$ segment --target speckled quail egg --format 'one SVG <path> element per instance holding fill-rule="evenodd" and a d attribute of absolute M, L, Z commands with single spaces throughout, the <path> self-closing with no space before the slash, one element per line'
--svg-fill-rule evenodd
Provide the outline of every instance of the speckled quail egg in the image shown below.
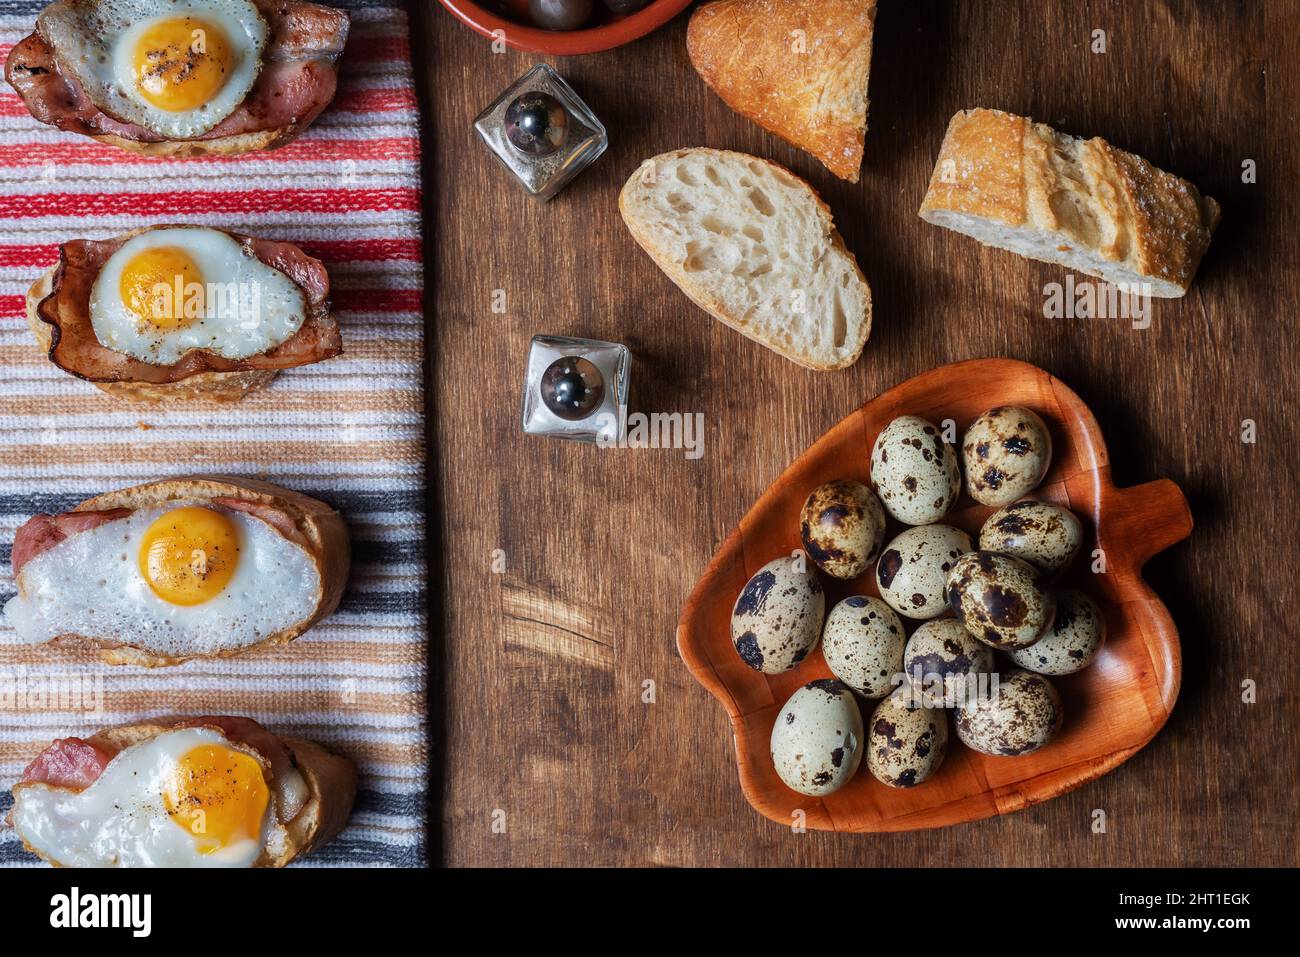
<path fill-rule="evenodd" d="M 850 689 L 839 680 L 819 679 L 808 683 L 792 695 L 776 718 L 771 737 L 771 754 L 777 773 L 787 786 L 803 794 L 818 796 L 829 794 L 844 785 L 857 771 L 862 755 L 863 728 L 861 713 Z"/>
<path fill-rule="evenodd" d="M 955 724 L 958 736 L 968 747 L 987 755 L 1022 755 L 1038 750 L 1054 738 L 1062 725 L 1064 712 L 1059 694 L 1046 677 L 1017 669 L 1000 675 L 995 692 L 963 703 L 955 710 Z"/>
<path fill-rule="evenodd" d="M 786 556 L 769 562 L 750 578 L 737 599 L 732 612 L 731 633 L 737 652 L 750 667 L 766 674 L 777 674 L 790 670 L 802 661 L 819 642 L 825 609 L 825 597 L 821 582 L 802 560 Z"/>
<path fill-rule="evenodd" d="M 1055 606 L 1054 595 L 1045 589 L 1039 572 L 1021 559 L 988 551 L 975 551 L 962 556 L 951 569 L 947 582 L 948 603 L 957 617 L 972 635 L 995 648 L 1006 650 L 1028 647 L 1038 640 L 1052 623 Z"/>
<path fill-rule="evenodd" d="M 1031 500 L 1022 500 L 1002 508 L 987 519 L 980 532 L 979 543 L 981 549 L 1008 554 L 1028 562 L 1048 576 L 1054 575 L 1069 565 L 1078 553 L 1082 543 L 1083 529 L 1079 519 L 1071 512 L 1057 505 Z"/>
<path fill-rule="evenodd" d="M 1105 621 L 1101 609 L 1093 599 L 1078 590 L 1066 589 L 1058 592 L 1056 612 L 1053 624 L 1039 641 L 1030 647 L 1010 652 L 1010 658 L 1017 664 L 1033 672 L 1048 675 L 1062 675 L 1074 673 L 1088 666 L 1100 650 L 1105 640 Z"/>
<path fill-rule="evenodd" d="M 1042 481 L 1050 465 L 1052 450 L 1050 434 L 1043 420 L 1031 410 L 1022 407 L 1002 406 L 985 412 L 972 423 L 962 439 L 967 493 L 981 504 L 999 507 L 1010 503 L 1034 490 Z"/>
<path fill-rule="evenodd" d="M 927 621 L 919 626 L 907 642 L 904 653 L 903 668 L 913 686 L 927 694 L 943 695 L 947 701 L 954 702 L 967 691 L 967 676 L 991 673 L 994 667 L 993 649 L 974 638 L 958 620 L 950 618 Z M 926 703 L 937 707 L 937 702 L 927 699 Z"/>
<path fill-rule="evenodd" d="M 930 619 L 946 610 L 946 584 L 949 572 L 960 556 L 972 550 L 971 539 L 964 531 L 944 525 L 927 525 L 906 529 L 888 543 L 877 562 L 876 571 L 877 582 L 882 598 L 899 613 L 914 619 Z"/>
<path fill-rule="evenodd" d="M 891 695 L 879 703 L 868 721 L 867 764 L 869 772 L 878 780 L 891 787 L 906 788 L 921 784 L 934 774 L 941 764 L 946 753 L 948 737 L 947 717 L 945 711 L 911 704 L 907 695 Z"/>
<path fill-rule="evenodd" d="M 853 579 L 862 574 L 876 557 L 883 541 L 885 517 L 881 504 L 871 489 L 862 483 L 850 480 L 835 480 L 820 486 L 811 493 L 802 508 L 800 530 L 803 546 L 809 557 L 826 573 L 838 579 Z"/>
<path fill-rule="evenodd" d="M 937 427 L 919 416 L 905 415 L 892 420 L 876 439 L 871 456 L 871 481 L 886 511 L 897 520 L 907 525 L 924 525 L 941 519 L 959 499 L 961 486 L 960 468 L 953 448 L 944 441 Z"/>
<path fill-rule="evenodd" d="M 836 604 L 827 617 L 823 635 L 823 655 L 832 673 L 855 691 L 867 698 L 881 698 L 894 688 L 894 678 L 901 669 L 906 638 L 902 624 L 897 615 L 880 599 L 864 596 L 851 596 Z"/>

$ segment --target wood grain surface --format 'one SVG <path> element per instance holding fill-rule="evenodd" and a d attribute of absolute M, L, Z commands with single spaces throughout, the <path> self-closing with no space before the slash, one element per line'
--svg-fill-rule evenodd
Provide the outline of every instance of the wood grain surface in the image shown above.
<path fill-rule="evenodd" d="M 432 716 L 440 772 L 431 790 L 441 860 L 448 865 L 1296 865 L 1300 748 L 1296 611 L 1297 432 L 1294 305 L 1300 244 L 1295 227 L 1296 3 L 883 1 L 878 12 L 865 166 L 860 185 L 840 183 L 811 159 L 730 112 L 691 71 L 684 47 L 686 16 L 628 48 L 554 63 L 610 128 L 610 151 L 551 204 L 532 202 L 473 136 L 472 118 L 536 58 L 492 48 L 433 3 L 416 4 L 426 141 L 433 542 Z M 936 364 L 1000 355 L 1039 364 L 1079 393 L 1100 420 L 1118 486 L 1169 476 L 1186 491 L 1197 523 L 1191 539 L 1152 559 L 1145 573 L 1182 633 L 1183 691 L 1168 725 L 1132 761 L 1067 795 L 1017 813 L 945 829 L 896 834 L 797 833 L 759 817 L 741 796 L 727 715 L 677 659 L 673 628 L 694 580 L 749 506 L 808 444 L 868 398 Z M 1224 206 L 1224 220 L 1188 296 L 1154 303 L 1149 329 L 1114 319 L 1044 319 L 1042 287 L 1066 274 L 921 223 L 916 214 L 949 116 L 977 104 L 1029 114 L 1072 134 L 1098 135 L 1192 181 Z M 874 331 L 858 365 L 839 373 L 807 372 L 714 322 L 688 302 L 636 246 L 617 216 L 617 189 L 643 158 L 671 148 L 703 145 L 744 150 L 786 164 L 821 190 L 874 290 Z M 704 456 L 689 461 L 680 449 L 608 451 L 522 435 L 518 418 L 527 342 L 539 332 L 622 340 L 634 351 L 632 410 L 704 413 Z M 1106 30 L 1107 53 L 1089 49 L 1096 29 Z M 1246 159 L 1258 165 L 1258 183 L 1241 182 Z M 505 290 L 506 312 L 492 311 L 494 290 Z M 1241 441 L 1246 418 L 1258 429 L 1255 443 Z M 1094 833 L 1095 810 L 1105 811 L 1106 833 Z M 1255 703 L 1242 702 L 1244 681 L 1254 682 Z"/>

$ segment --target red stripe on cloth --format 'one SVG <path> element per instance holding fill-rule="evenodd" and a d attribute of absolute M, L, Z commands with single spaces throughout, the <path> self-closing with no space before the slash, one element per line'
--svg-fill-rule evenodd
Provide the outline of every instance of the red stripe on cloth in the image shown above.
<path fill-rule="evenodd" d="M 409 88 L 397 89 L 371 89 L 343 91 L 336 96 L 331 108 L 345 112 L 363 113 L 386 112 L 417 109 L 417 103 L 414 90 Z"/>
<path fill-rule="evenodd" d="M 386 238 L 382 239 L 321 241 L 308 241 L 297 244 L 307 253 L 328 263 L 398 261 L 415 262 L 421 260 L 422 252 L 419 240 Z M 0 245 L 0 268 L 45 268 L 57 261 L 59 249 L 57 244 L 34 245 Z"/>
<path fill-rule="evenodd" d="M 404 36 L 375 36 L 363 37 L 351 36 L 348 41 L 343 55 L 341 72 L 346 75 L 348 65 L 355 61 L 361 63 L 373 61 L 411 60 L 411 51 L 408 38 Z"/>
<path fill-rule="evenodd" d="M 51 265 L 57 258 L 59 248 L 57 244 L 42 244 L 40 245 L 8 245 L 0 246 L 0 267 L 30 267 Z"/>
<path fill-rule="evenodd" d="M 26 300 L 24 295 L 10 295 L 8 296 L 0 296 L 0 315 L 7 318 L 16 317 L 21 317 L 25 322 L 26 312 Z"/>
<path fill-rule="evenodd" d="M 357 312 L 421 312 L 423 307 L 423 294 L 421 289 L 361 289 L 335 289 L 331 295 L 332 303 L 335 309 Z"/>
<path fill-rule="evenodd" d="M 33 166 L 39 167 L 49 162 L 58 164 L 112 165 L 229 164 L 249 161 L 243 157 L 203 157 L 179 159 L 141 156 L 83 137 L 68 134 L 66 141 L 40 145 L 23 144 L 0 145 L 0 166 L 12 168 Z M 357 161 L 412 160 L 418 156 L 418 139 L 393 137 L 370 140 L 299 139 L 275 150 L 253 155 L 256 160 L 282 162 L 307 161 L 321 162 L 353 160 Z"/>
<path fill-rule="evenodd" d="M 243 192 L 228 192 L 204 190 L 141 193 L 137 192 L 0 196 L 0 216 L 15 219 L 49 216 L 86 216 L 128 214 L 160 218 L 169 221 L 193 213 L 313 212 L 318 213 L 375 212 L 399 210 L 415 212 L 419 210 L 419 191 L 412 188 L 393 189 L 277 190 L 251 190 Z"/>

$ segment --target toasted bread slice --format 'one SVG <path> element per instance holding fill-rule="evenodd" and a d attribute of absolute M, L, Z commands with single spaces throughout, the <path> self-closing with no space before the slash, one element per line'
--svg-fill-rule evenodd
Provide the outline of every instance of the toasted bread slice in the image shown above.
<path fill-rule="evenodd" d="M 89 137 L 99 142 L 141 155 L 174 158 L 191 158 L 209 156 L 234 156 L 248 153 L 275 149 L 294 140 L 309 124 L 305 123 L 294 123 L 270 129 L 237 134 L 206 140 L 171 140 L 155 142 L 138 141 L 111 134 L 95 134 Z"/>
<path fill-rule="evenodd" d="M 176 655 L 145 647 L 142 640 L 129 635 L 99 635 L 59 634 L 50 641 L 61 644 L 96 648 L 107 663 L 156 667 L 174 665 L 195 658 L 222 657 L 247 653 L 257 648 L 286 643 L 300 636 L 336 610 L 345 588 L 350 567 L 350 551 L 347 529 L 338 511 L 315 499 L 259 480 L 218 476 L 185 476 L 101 494 L 80 504 L 72 512 L 102 512 L 117 509 L 137 510 L 170 502 L 191 502 L 215 499 L 231 499 L 271 510 L 276 518 L 292 525 L 293 534 L 318 571 L 320 586 L 310 615 L 251 644 L 217 652 Z M 16 575 L 20 600 L 24 594 L 21 570 Z"/>
<path fill-rule="evenodd" d="M 1029 118 L 989 109 L 960 110 L 951 119 L 919 215 L 926 221 L 974 237 L 982 243 L 1045 262 L 1059 264 L 1138 292 L 1164 298 L 1182 297 L 1189 286 L 1221 215 L 1218 204 L 1191 184 L 1097 138 L 1087 140 L 1063 134 Z"/>
<path fill-rule="evenodd" d="M 620 211 L 634 238 L 689 297 L 716 318 L 750 338 L 808 368 L 822 370 L 842 369 L 856 361 L 870 333 L 871 299 L 869 286 L 833 224 L 831 212 L 807 183 L 779 165 L 742 153 L 709 149 L 683 149 L 649 159 L 629 178 L 620 195 Z"/>
<path fill-rule="evenodd" d="M 87 738 L 85 742 L 111 755 L 181 727 L 214 727 L 234 742 L 258 754 L 284 831 L 277 846 L 265 846 L 254 867 L 282 867 L 298 857 L 324 845 L 344 828 L 354 803 L 357 789 L 356 765 L 313 742 L 291 736 L 275 735 L 249 719 L 235 718 L 198 719 L 174 715 L 106 729 Z M 225 726 L 233 722 L 255 728 L 257 741 L 247 741 L 228 733 Z M 287 752 L 288 766 L 282 767 L 262 751 L 272 739 Z M 26 849 L 56 867 L 61 863 L 30 844 L 21 827 L 15 828 Z M 280 816 L 287 813 L 282 795 L 291 790 L 295 795 L 295 811 L 287 821 Z M 64 787 L 39 781 L 24 781 L 14 786 L 15 798 L 23 787 Z M 277 780 L 277 773 L 294 778 L 291 784 Z M 15 826 L 12 808 L 7 823 Z"/>
<path fill-rule="evenodd" d="M 687 43 L 690 59 L 702 78 L 732 109 L 819 159 L 836 177 L 857 183 L 863 156 L 868 106 L 868 89 L 876 0 L 719 0 L 699 6 L 688 25 Z"/>
<path fill-rule="evenodd" d="M 153 403 L 177 400 L 200 400 L 223 403 L 239 401 L 249 393 L 268 386 L 278 374 L 278 370 L 242 370 L 229 372 L 210 372 L 200 373 L 174 383 L 124 382 L 94 382 L 95 386 L 106 394 L 132 402 Z M 26 315 L 28 324 L 43 355 L 48 356 L 52 343 L 52 327 L 40 319 L 37 307 L 51 292 L 58 267 L 57 262 L 30 287 L 26 297 Z"/>

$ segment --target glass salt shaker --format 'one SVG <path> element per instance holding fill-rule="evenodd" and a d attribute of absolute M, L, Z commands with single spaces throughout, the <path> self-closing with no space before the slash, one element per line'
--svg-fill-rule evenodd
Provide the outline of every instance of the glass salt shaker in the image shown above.
<path fill-rule="evenodd" d="M 618 343 L 558 336 L 536 336 L 531 340 L 524 385 L 522 426 L 526 433 L 608 445 L 615 444 L 624 437 L 631 355 L 626 346 Z"/>
<path fill-rule="evenodd" d="M 480 136 L 501 162 L 511 170 L 531 195 L 544 201 L 550 199 L 604 152 L 609 144 L 605 127 L 576 93 L 549 65 L 543 63 L 536 66 L 501 94 L 474 122 Z"/>

